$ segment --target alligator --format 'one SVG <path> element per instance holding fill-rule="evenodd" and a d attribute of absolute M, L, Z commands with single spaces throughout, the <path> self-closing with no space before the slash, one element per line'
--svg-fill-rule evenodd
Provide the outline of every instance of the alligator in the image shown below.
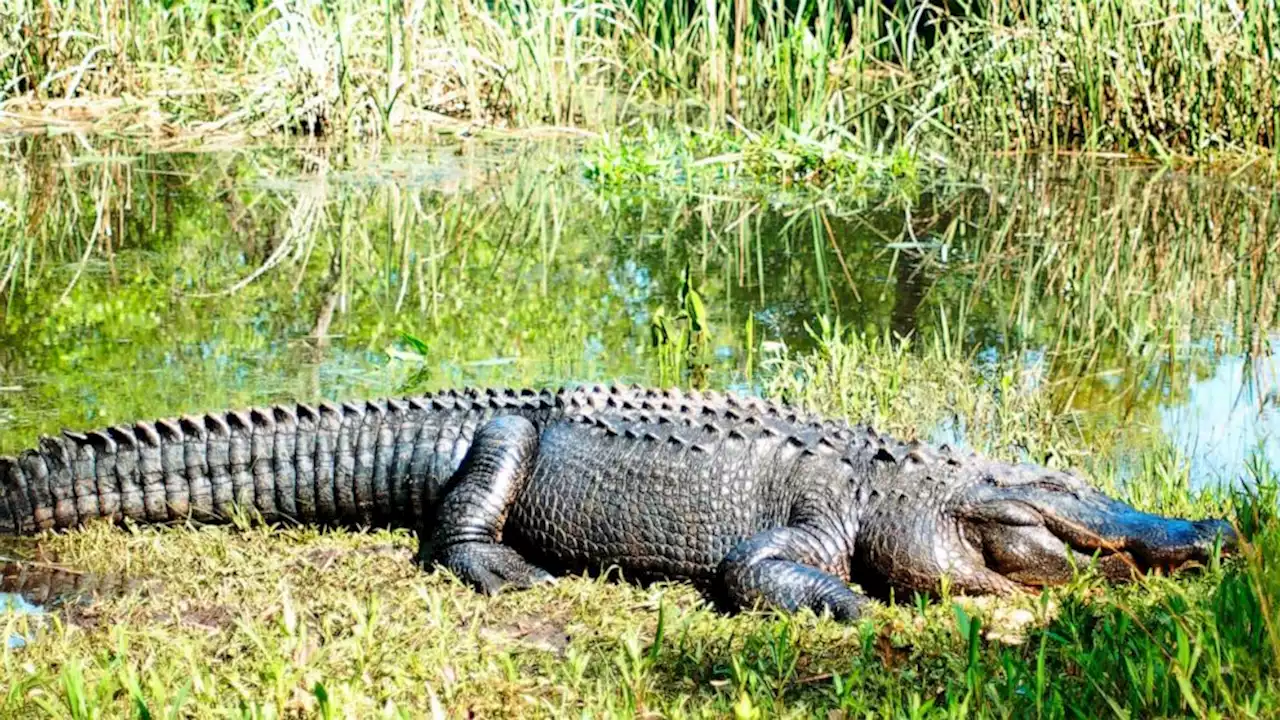
<path fill-rule="evenodd" d="M 816 416 L 785 404 L 734 394 L 599 386 L 544 390 L 465 390 L 378 401 L 286 405 L 147 422 L 43 438 L 37 448 L 0 460 L 0 533 L 29 534 L 72 527 L 99 518 L 121 523 L 221 522 L 247 510 L 267 521 L 355 527 L 394 526 L 416 530 L 422 566 L 443 569 L 485 594 L 533 586 L 563 575 L 617 571 L 630 582 L 689 581 L 726 612 L 768 606 L 790 612 L 806 608 L 846 621 L 862 616 L 869 596 L 938 595 L 944 583 L 960 594 L 1006 594 L 1067 582 L 1080 568 L 1093 567 L 1112 582 L 1204 563 L 1238 543 L 1231 525 L 1221 520 L 1187 520 L 1144 513 L 1096 490 L 1074 473 L 1002 462 L 964 451 L 896 440 L 863 426 Z"/>
<path fill-rule="evenodd" d="M 102 575 L 84 572 L 62 565 L 0 557 L 0 612 L 13 601 L 12 596 L 19 597 L 28 604 L 38 607 L 69 607 L 81 604 L 87 604 L 100 597 L 116 595 L 137 587 L 144 582 L 140 579 L 111 574 Z"/>

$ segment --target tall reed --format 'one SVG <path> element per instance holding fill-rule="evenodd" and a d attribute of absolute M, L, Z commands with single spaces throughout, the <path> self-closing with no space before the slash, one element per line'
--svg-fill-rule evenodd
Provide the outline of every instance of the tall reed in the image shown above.
<path fill-rule="evenodd" d="M 1255 152 L 1274 147 L 1280 122 L 1280 66 L 1274 61 L 1277 8 L 1262 0 L 1223 3 L 1177 0 L 1171 3 L 1068 0 L 1029 3 L 967 0 L 938 5 L 911 2 L 675 0 L 388 0 L 374 4 L 347 0 L 257 0 L 228 4 L 201 0 L 82 3 L 16 0 L 0 10 L 0 103 L 16 111 L 14 123 L 33 122 L 29 108 L 62 108 L 63 122 L 90 119 L 116 131 L 205 132 L 233 129 L 367 135 L 423 127 L 441 114 L 484 124 L 524 127 L 547 125 L 611 132 L 638 122 L 826 139 L 869 153 L 896 146 L 1019 150 L 1084 148 L 1156 155 Z"/>

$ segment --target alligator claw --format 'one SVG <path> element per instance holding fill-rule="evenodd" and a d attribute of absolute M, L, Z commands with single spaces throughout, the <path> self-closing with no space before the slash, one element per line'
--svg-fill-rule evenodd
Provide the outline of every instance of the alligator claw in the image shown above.
<path fill-rule="evenodd" d="M 508 588 L 527 589 L 539 584 L 553 584 L 556 578 L 546 571 L 528 562 L 516 551 L 503 545 L 475 542 L 452 545 L 443 551 L 436 561 L 437 565 L 446 568 L 461 580 L 486 595 L 495 595 Z"/>

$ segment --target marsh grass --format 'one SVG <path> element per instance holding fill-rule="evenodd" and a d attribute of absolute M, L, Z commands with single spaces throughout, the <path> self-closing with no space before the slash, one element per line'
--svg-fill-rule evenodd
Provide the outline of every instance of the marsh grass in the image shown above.
<path fill-rule="evenodd" d="M 494 128 L 543 126 L 633 134 L 646 127 L 728 131 L 802 157 L 824 146 L 828 157 L 864 158 L 904 149 L 1107 150 L 1157 157 L 1267 154 L 1280 125 L 1273 29 L 1277 10 L 1261 0 L 1236 3 L 1069 1 L 1051 3 L 957 2 L 786 2 L 630 0 L 504 0 L 500 2 L 405 0 L 362 3 L 345 0 L 256 0 L 227 4 L 202 0 L 81 3 L 15 1 L 0 10 L 0 97 L 7 124 L 161 136 L 286 132 L 346 137 L 415 132 L 446 117 Z"/>

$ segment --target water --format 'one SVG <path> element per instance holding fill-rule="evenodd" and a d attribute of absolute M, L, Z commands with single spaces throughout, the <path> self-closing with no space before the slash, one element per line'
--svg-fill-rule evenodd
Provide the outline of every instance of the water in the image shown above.
<path fill-rule="evenodd" d="M 137 588 L 142 579 L 118 575 L 98 575 L 58 564 L 40 561 L 23 552 L 11 553 L 7 543 L 0 543 L 0 614 L 7 613 L 30 615 L 39 622 L 51 607 L 66 608 L 74 605 L 85 606 L 92 604 L 97 598 L 124 594 Z M 32 637 L 13 631 L 5 640 L 9 648 L 23 647 Z"/>
<path fill-rule="evenodd" d="M 1246 359 L 1239 355 L 1227 355 L 1218 361 L 1208 376 L 1190 381 L 1184 400 L 1160 407 L 1160 427 L 1191 461 L 1193 477 L 1231 477 L 1239 474 L 1241 461 L 1255 453 L 1272 460 L 1280 457 L 1280 382 L 1274 363 L 1269 361 L 1250 367 Z M 1268 354 L 1273 357 L 1280 346 L 1280 340 L 1273 338 L 1268 345 Z"/>
<path fill-rule="evenodd" d="M 0 593 L 0 613 L 13 613 L 26 614 L 38 616 L 44 612 L 42 607 L 32 603 L 19 593 Z M 12 633 L 5 640 L 6 646 L 11 649 L 23 648 L 30 639 L 18 633 Z"/>
<path fill-rule="evenodd" d="M 1242 179 L 1171 176 L 1144 169 L 1057 164 L 991 168 L 908 192 L 847 194 L 783 193 L 724 184 L 684 189 L 608 191 L 585 183 L 570 146 L 437 146 L 373 153 L 271 148 L 182 155 L 146 154 L 125 146 L 23 140 L 0 148 L 13 172 L 0 186 L 0 453 L 28 447 L 40 433 L 220 408 L 301 399 L 362 397 L 472 384 L 545 386 L 568 382 L 685 382 L 699 374 L 714 386 L 756 389 L 768 351 L 809 352 L 815 343 L 807 327 L 823 314 L 867 332 L 942 338 L 979 364 L 1018 358 L 1065 410 L 1078 412 L 1085 437 L 1123 429 L 1125 443 L 1170 443 L 1187 455 L 1197 483 L 1238 481 L 1251 451 L 1280 464 L 1275 321 L 1275 276 L 1265 261 L 1280 199 Z M 651 342 L 654 319 L 678 314 L 686 269 L 706 306 L 709 343 L 699 361 L 664 369 Z M 745 337 L 749 318 L 756 346 L 749 378 Z M 962 428 L 938 427 L 932 436 L 965 438 Z"/>
<path fill-rule="evenodd" d="M 28 538 L 0 538 L 0 613 L 13 613 L 39 616 L 45 613 L 41 603 L 49 599 L 48 593 L 42 593 L 38 598 L 32 593 L 33 583 L 28 583 L 28 574 L 24 572 L 26 562 L 32 558 L 36 549 Z M 21 634 L 14 632 L 3 638 L 8 648 L 13 649 L 20 648 L 26 645 L 28 638 Z"/>

